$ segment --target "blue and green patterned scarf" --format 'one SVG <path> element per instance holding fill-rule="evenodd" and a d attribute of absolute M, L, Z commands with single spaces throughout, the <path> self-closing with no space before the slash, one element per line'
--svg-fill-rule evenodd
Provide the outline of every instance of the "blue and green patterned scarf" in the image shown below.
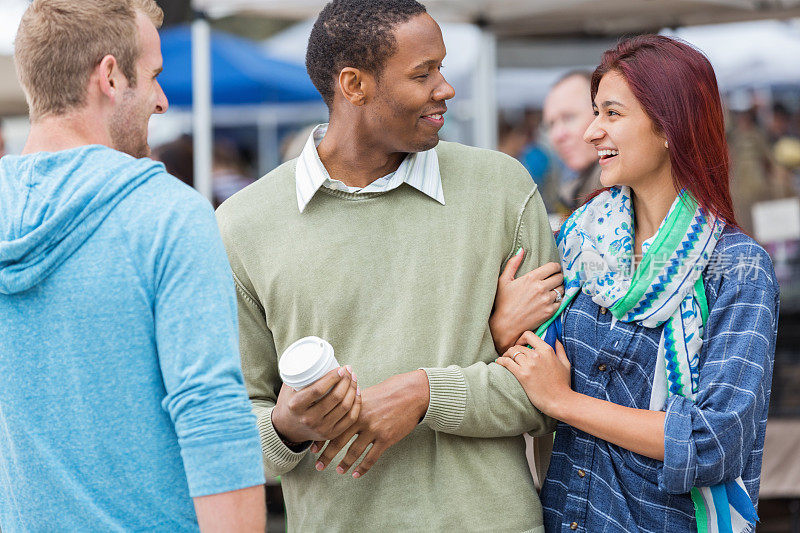
<path fill-rule="evenodd" d="M 614 187 L 603 192 L 579 209 L 564 223 L 557 239 L 565 282 L 565 296 L 557 316 L 580 291 L 589 296 L 595 303 L 610 310 L 614 320 L 637 323 L 648 328 L 663 327 L 649 409 L 663 410 L 669 397 L 676 394 L 694 401 L 699 385 L 698 363 L 708 311 L 702 275 L 725 224 L 707 212 L 685 191 L 679 195 L 635 270 L 633 253 L 634 233 L 631 190 L 627 187 Z M 756 512 L 740 478 L 711 487 L 696 487 L 691 490 L 699 533 L 742 533 L 752 531 L 757 520 Z M 536 332 L 542 336 L 554 317 Z"/>

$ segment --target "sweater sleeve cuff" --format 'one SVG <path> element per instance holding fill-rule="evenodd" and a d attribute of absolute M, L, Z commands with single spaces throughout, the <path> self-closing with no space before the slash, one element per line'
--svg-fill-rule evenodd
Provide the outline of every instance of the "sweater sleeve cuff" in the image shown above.
<path fill-rule="evenodd" d="M 204 496 L 237 490 L 264 484 L 265 480 L 262 460 L 257 443 L 257 438 L 254 431 L 251 438 L 183 446 L 181 450 L 190 496 L 195 497 Z"/>
<path fill-rule="evenodd" d="M 696 451 L 695 444 L 692 438 L 692 402 L 681 396 L 675 395 L 668 399 L 664 428 L 665 432 L 665 449 L 664 460 L 658 472 L 658 483 L 661 490 L 673 494 L 682 494 L 688 492 L 694 484 L 696 467 Z"/>
<path fill-rule="evenodd" d="M 301 461 L 308 451 L 308 447 L 302 451 L 296 452 L 292 450 L 287 446 L 283 442 L 273 426 L 271 416 L 273 408 L 268 408 L 259 418 L 257 424 L 261 442 L 261 447 L 264 459 L 264 464 L 268 473 L 275 476 L 282 475 L 291 470 Z"/>
<path fill-rule="evenodd" d="M 454 432 L 462 423 L 466 414 L 467 392 L 467 383 L 462 369 L 456 366 L 451 366 L 446 368 L 421 368 L 427 373 L 430 391 L 430 399 L 427 412 L 422 422 L 435 431 Z"/>

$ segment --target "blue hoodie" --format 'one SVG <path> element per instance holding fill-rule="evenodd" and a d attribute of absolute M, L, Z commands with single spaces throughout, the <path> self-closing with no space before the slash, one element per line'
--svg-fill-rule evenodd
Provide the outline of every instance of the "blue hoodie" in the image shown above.
<path fill-rule="evenodd" d="M 0 158 L 0 526 L 3 532 L 64 530 L 87 531 L 179 531 L 198 529 L 191 498 L 259 485 L 264 481 L 259 439 L 239 366 L 236 306 L 233 281 L 211 207 L 199 194 L 167 174 L 163 166 L 148 159 L 136 159 L 103 146 L 89 146 L 58 152 Z"/>

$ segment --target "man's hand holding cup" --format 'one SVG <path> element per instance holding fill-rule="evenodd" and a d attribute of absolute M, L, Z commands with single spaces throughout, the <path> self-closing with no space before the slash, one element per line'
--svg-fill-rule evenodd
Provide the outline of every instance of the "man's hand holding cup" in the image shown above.
<path fill-rule="evenodd" d="M 350 366 L 340 367 L 335 357 L 333 348 L 327 341 L 311 335 L 298 340 L 285 350 L 279 361 L 279 370 L 283 384 L 272 413 L 273 426 L 287 445 L 297 447 L 310 441 L 326 441 L 337 437 L 358 420 L 361 407 L 361 396 L 356 377 Z"/>
<path fill-rule="evenodd" d="M 358 420 L 361 407 L 361 395 L 356 376 L 349 367 L 340 367 L 330 371 L 314 383 L 298 391 L 284 384 L 278 396 L 276 405 L 272 412 L 272 421 L 276 431 L 284 440 L 294 444 L 298 444 L 310 441 L 326 441 L 336 438 Z"/>

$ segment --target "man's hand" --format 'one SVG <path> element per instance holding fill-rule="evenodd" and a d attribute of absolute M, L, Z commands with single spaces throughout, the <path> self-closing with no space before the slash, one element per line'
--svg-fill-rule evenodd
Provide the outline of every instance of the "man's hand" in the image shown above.
<path fill-rule="evenodd" d="M 363 405 L 357 422 L 338 437 L 330 441 L 316 464 L 317 470 L 323 470 L 354 436 L 359 435 L 350 446 L 344 458 L 337 467 L 338 474 L 344 474 L 371 444 L 370 450 L 354 471 L 353 477 L 358 478 L 364 475 L 375 463 L 386 450 L 412 432 L 426 414 L 430 398 L 430 391 L 426 373 L 422 369 L 413 372 L 393 376 L 377 385 L 363 390 Z M 320 449 L 323 443 L 315 441 L 312 452 Z"/>
<path fill-rule="evenodd" d="M 341 367 L 331 371 L 316 382 L 298 392 L 284 384 L 278 396 L 276 405 L 272 412 L 272 422 L 278 434 L 287 441 L 298 443 L 308 441 L 329 440 L 337 437 L 358 419 L 362 403 L 360 390 L 357 385 L 357 378 L 349 367 Z"/>

